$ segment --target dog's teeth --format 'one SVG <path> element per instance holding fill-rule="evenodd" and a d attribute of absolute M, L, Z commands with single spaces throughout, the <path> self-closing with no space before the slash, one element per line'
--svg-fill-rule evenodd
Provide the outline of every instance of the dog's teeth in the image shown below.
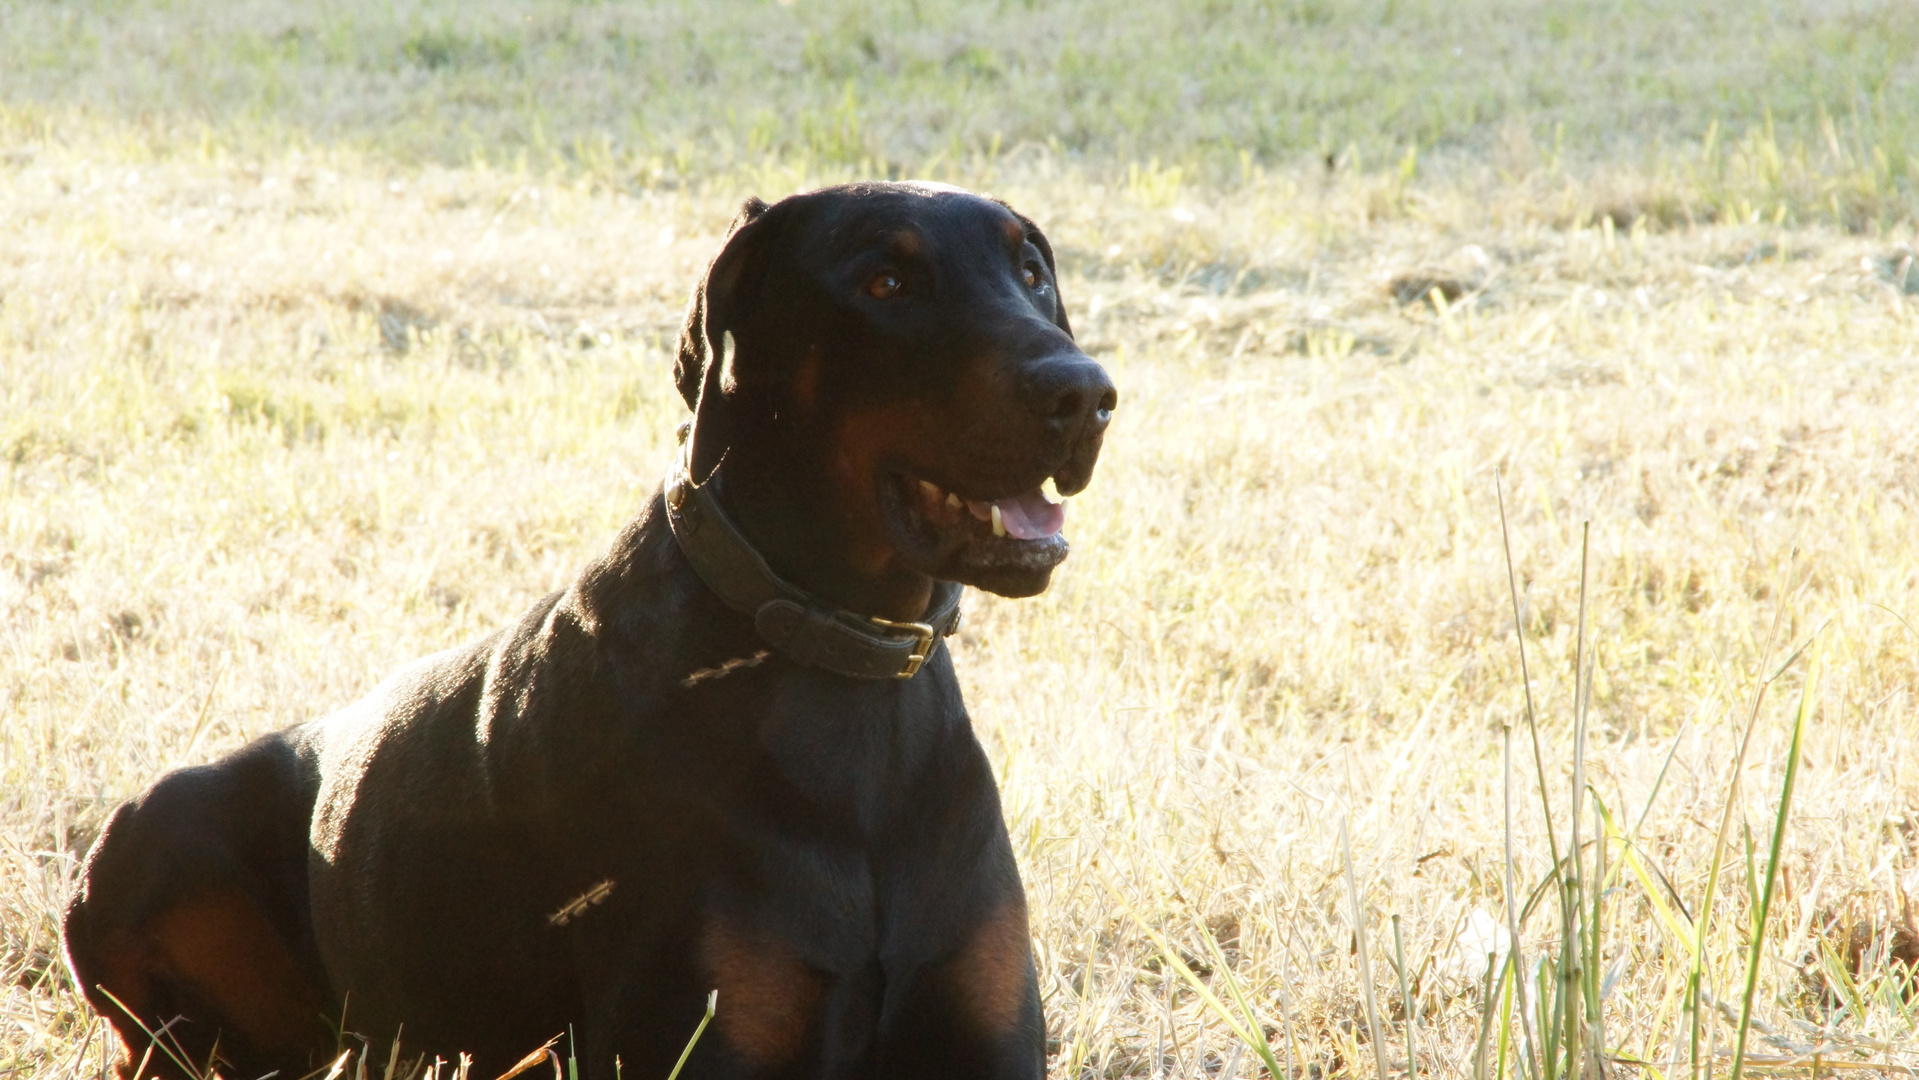
<path fill-rule="evenodd" d="M 1056 483 L 1052 477 L 1047 477 L 1039 488 L 1043 498 L 1049 503 L 1055 505 L 1063 505 L 1068 499 L 1058 493 Z"/>
<path fill-rule="evenodd" d="M 993 532 L 996 537 L 1004 537 L 1008 534 L 1003 521 L 1002 511 L 998 505 L 994 504 L 991 508 L 991 521 Z"/>
<path fill-rule="evenodd" d="M 956 494 L 948 493 L 945 500 L 945 504 L 948 508 L 957 510 L 963 507 L 963 501 Z"/>
<path fill-rule="evenodd" d="M 920 480 L 919 486 L 923 494 L 930 500 L 937 502 L 941 495 L 941 491 L 936 485 L 924 480 Z"/>

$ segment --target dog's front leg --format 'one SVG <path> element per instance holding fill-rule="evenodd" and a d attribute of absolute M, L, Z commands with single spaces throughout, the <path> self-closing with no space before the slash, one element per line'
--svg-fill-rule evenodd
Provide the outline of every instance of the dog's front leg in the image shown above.
<path fill-rule="evenodd" d="M 949 954 L 890 978 L 882 1023 L 879 1075 L 900 1078 L 967 1078 L 971 1080 L 1037 1080 L 1045 1074 L 1045 1038 L 1023 898 L 1015 893 L 991 910 L 985 911 Z"/>
<path fill-rule="evenodd" d="M 928 799 L 883 874 L 881 962 L 886 986 L 880 1021 L 877 1075 L 893 1078 L 967 1078 L 971 1080 L 1037 1080 L 1044 1075 L 1046 1032 L 1040 1006 L 1025 897 L 987 762 L 970 735 L 938 781 L 919 789 Z"/>

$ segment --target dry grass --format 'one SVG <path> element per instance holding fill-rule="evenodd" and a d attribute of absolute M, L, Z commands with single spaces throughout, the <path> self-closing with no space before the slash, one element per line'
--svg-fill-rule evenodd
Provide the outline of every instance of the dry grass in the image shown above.
<path fill-rule="evenodd" d="M 1699 909 L 1754 684 L 1821 625 L 1824 658 L 1760 974 L 1755 1052 L 1783 1059 L 1817 1047 L 1823 1067 L 1919 1068 L 1919 1035 L 1889 956 L 1919 880 L 1919 284 L 1906 174 L 1885 173 L 1864 217 L 1806 211 L 1861 176 L 1748 135 L 1641 166 L 1568 171 L 1528 149 L 1505 177 L 1262 165 L 1196 182 L 1171 164 L 1108 168 L 1045 148 L 946 166 L 946 176 L 991 186 L 1045 223 L 1063 253 L 1064 291 L 1085 344 L 1119 380 L 1125 402 L 1095 485 L 1071 510 L 1073 556 L 1046 597 L 1017 603 L 975 596 L 956 652 L 977 726 L 997 766 L 1028 885 L 1058 1076 L 1255 1076 L 1262 1068 L 1165 955 L 1224 998 L 1236 979 L 1283 1063 L 1301 1078 L 1374 1075 L 1340 836 L 1349 834 L 1389 1072 L 1408 1067 L 1390 918 L 1399 917 L 1416 1006 L 1415 1063 L 1421 1075 L 1473 1076 L 1485 952 L 1506 920 L 1501 732 L 1515 724 L 1513 867 L 1527 892 L 1549 872 L 1493 484 L 1503 474 L 1557 844 L 1567 842 L 1580 524 L 1591 521 L 1590 634 L 1596 653 L 1585 775 L 1612 816 L 1601 950 L 1606 1049 L 1658 1078 L 1685 1074 L 1685 920 L 1704 914 L 1710 992 L 1734 1010 L 1804 663 L 1789 668 L 1760 709 L 1713 910 Z M 487 632 L 580 567 L 650 493 L 680 413 L 668 356 L 682 300 L 740 194 L 774 195 L 842 174 L 805 153 L 662 186 L 583 165 L 417 164 L 306 139 L 244 154 L 164 144 L 97 114 L 70 139 L 45 137 L 59 104 L 16 110 L 0 162 L 0 990 L 0 1076 L 94 1076 L 102 1037 L 58 966 L 57 921 L 83 849 L 109 808 L 162 772 L 357 698 L 401 661 Z M 1550 899 L 1524 925 L 1526 962 L 1554 949 L 1561 929 Z M 1724 1057 L 1734 1026 L 1705 1009 L 1706 1050 Z"/>
<path fill-rule="evenodd" d="M 5 0 L 0 18 L 0 130 L 19 142 L 78 145 L 128 161 L 199 154 L 273 158 L 287 147 L 358 147 L 386 163 L 560 168 L 630 192 L 758 173 L 769 158 L 867 174 L 975 173 L 1007 154 L 1057 155 L 1102 164 L 1157 161 L 1209 182 L 1239 178 L 1245 168 L 1328 162 L 1347 173 L 1397 165 L 1417 174 L 1481 173 L 1504 180 L 1608 169 L 1617 181 L 1602 211 L 1666 221 L 1762 217 L 1864 230 L 1910 217 L 1919 193 L 1919 9 L 1905 0 L 1806 0 L 1758 5 L 1749 0 L 1166 0 L 1013 0 L 967 5 L 894 0 L 664 0 L 625 5 L 587 0 L 224 1 L 207 4 Z"/>

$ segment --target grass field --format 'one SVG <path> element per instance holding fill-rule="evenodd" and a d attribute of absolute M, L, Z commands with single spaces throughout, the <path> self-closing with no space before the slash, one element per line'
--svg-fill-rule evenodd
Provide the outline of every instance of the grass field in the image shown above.
<path fill-rule="evenodd" d="M 680 415 L 669 355 L 683 300 L 737 201 L 858 175 L 929 175 L 998 192 L 1048 228 L 1080 341 L 1114 373 L 1124 401 L 1096 481 L 1068 519 L 1075 553 L 1042 599 L 972 598 L 955 651 L 977 727 L 997 767 L 1028 887 L 1057 1077 L 1551 1077 L 1592 1070 L 1664 1080 L 1730 1071 L 1744 1029 L 1743 1072 L 1911 1074 L 1919 1059 L 1909 961 L 1919 955 L 1919 406 L 1919 10 L 1904 2 L 1336 2 L 869 4 L 62 5 L 0 1 L 0 1077 L 97 1076 L 104 1043 L 58 960 L 58 917 L 103 815 L 160 773 L 355 699 L 402 662 L 493 629 L 593 557 L 657 484 Z M 1589 704 L 1574 704 L 1583 624 Z"/>

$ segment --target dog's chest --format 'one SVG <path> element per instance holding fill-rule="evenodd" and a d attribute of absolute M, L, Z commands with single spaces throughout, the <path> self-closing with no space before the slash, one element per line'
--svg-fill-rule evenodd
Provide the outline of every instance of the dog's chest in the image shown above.
<path fill-rule="evenodd" d="M 930 666 L 911 682 L 859 681 L 774 660 L 763 667 L 689 694 L 682 702 L 664 703 L 643 752 L 656 764 L 655 775 L 664 784 L 699 788 L 673 794 L 706 802 L 723 793 L 732 823 L 750 834 L 860 848 L 881 844 L 902 817 L 927 810 L 918 784 L 956 733 L 966 730 L 966 720 L 950 665 Z"/>
<path fill-rule="evenodd" d="M 660 972 L 681 971 L 687 988 L 721 993 L 720 1037 L 749 1058 L 767 1061 L 816 1056 L 820 1063 L 863 1059 L 886 993 L 886 930 L 915 916 L 896 902 L 899 841 L 913 821 L 948 811 L 917 782 L 937 762 L 942 734 L 953 722 L 931 678 L 911 695 L 894 686 L 851 687 L 835 676 L 830 683 L 807 671 L 774 669 L 716 686 L 636 727 L 624 795 L 577 819 L 589 830 L 614 821 L 591 871 L 581 864 L 568 903 L 578 907 L 582 933 L 634 957 L 654 988 Z M 613 897 L 597 903 L 591 893 L 607 881 Z M 648 1006 L 671 1011 L 671 1000 Z"/>

